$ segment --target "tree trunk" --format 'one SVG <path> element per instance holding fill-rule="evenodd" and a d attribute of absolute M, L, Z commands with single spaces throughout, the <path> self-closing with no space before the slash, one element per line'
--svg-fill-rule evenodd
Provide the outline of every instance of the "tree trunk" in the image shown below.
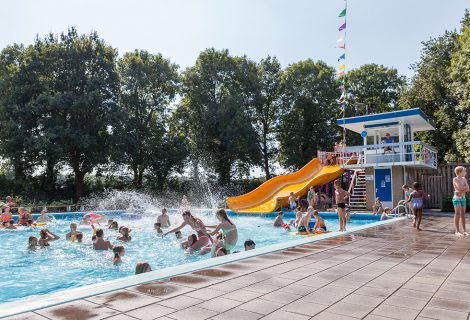
<path fill-rule="evenodd" d="M 269 158 L 267 142 L 267 135 L 266 130 L 264 130 L 263 135 L 263 152 L 264 168 L 266 179 L 267 180 L 268 180 L 272 177 L 270 175 L 269 162 Z"/>
<path fill-rule="evenodd" d="M 133 165 L 132 167 L 133 171 L 133 183 L 134 187 L 138 187 L 138 169 L 137 165 Z"/>
<path fill-rule="evenodd" d="M 84 188 L 84 177 L 86 173 L 84 173 L 78 170 L 76 170 L 74 171 L 75 177 L 75 194 L 74 201 L 76 202 L 83 196 Z"/>
<path fill-rule="evenodd" d="M 139 166 L 138 173 L 137 187 L 140 188 L 142 187 L 143 183 L 143 176 L 144 168 L 143 166 Z"/>
<path fill-rule="evenodd" d="M 47 189 L 49 190 L 53 190 L 55 186 L 56 179 L 55 168 L 56 162 L 52 159 L 49 156 L 46 161 L 46 183 L 48 184 Z"/>

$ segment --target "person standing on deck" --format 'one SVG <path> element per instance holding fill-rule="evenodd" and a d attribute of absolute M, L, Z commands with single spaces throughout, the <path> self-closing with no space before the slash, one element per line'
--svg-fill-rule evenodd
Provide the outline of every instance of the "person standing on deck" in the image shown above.
<path fill-rule="evenodd" d="M 466 193 L 470 191 L 470 189 L 466 177 L 467 172 L 465 167 L 461 166 L 457 166 L 455 169 L 455 174 L 456 176 L 453 180 L 454 192 L 453 203 L 455 212 L 454 219 L 455 229 L 456 227 L 455 235 L 459 236 L 467 236 L 466 227 L 465 217 L 466 207 Z M 460 229 L 460 222 L 462 225 L 463 234 Z"/>

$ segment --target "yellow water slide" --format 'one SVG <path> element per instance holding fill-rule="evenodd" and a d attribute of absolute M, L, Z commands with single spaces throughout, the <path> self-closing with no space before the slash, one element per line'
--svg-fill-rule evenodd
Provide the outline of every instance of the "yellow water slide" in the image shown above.
<path fill-rule="evenodd" d="M 329 182 L 337 178 L 343 174 L 344 170 L 338 165 L 324 166 L 319 159 L 315 158 L 302 168 L 296 172 L 275 177 L 267 181 L 254 190 L 246 194 L 239 196 L 227 198 L 227 204 L 230 209 L 235 212 L 252 213 L 265 213 L 274 211 L 281 207 L 287 207 L 288 198 L 291 192 L 294 192 L 295 196 L 303 196 L 307 193 L 309 186 L 320 186 Z"/>

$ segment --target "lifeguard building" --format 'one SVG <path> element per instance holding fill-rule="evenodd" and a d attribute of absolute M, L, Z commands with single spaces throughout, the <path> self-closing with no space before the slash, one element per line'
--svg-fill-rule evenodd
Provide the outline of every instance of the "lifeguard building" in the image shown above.
<path fill-rule="evenodd" d="M 379 197 L 384 207 L 394 208 L 405 196 L 402 188 L 403 184 L 411 185 L 415 180 L 415 170 L 426 168 L 437 169 L 437 153 L 436 149 L 420 141 L 416 141 L 415 133 L 424 131 L 435 130 L 434 122 L 418 108 L 338 119 L 337 124 L 341 127 L 361 135 L 363 139 L 363 145 L 345 147 L 341 156 L 343 160 L 341 166 L 346 170 L 352 170 L 353 174 L 350 180 L 350 187 L 351 193 L 350 204 L 351 208 L 370 210 L 376 198 Z M 392 139 L 384 139 L 388 132 Z M 352 157 L 358 160 L 345 162 Z"/>

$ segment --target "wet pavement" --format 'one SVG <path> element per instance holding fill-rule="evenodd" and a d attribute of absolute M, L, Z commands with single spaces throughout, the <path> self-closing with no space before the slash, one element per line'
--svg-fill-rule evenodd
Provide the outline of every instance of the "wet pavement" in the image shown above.
<path fill-rule="evenodd" d="M 324 320 L 363 319 L 376 320 L 399 319 L 468 319 L 470 310 L 470 237 L 456 238 L 453 234 L 453 219 L 449 217 L 427 217 L 423 220 L 422 231 L 411 229 L 409 221 L 400 221 L 313 243 L 171 278 L 152 282 L 12 317 L 5 319 L 62 320 L 108 319 L 113 320 L 157 319 L 164 320 L 200 320 L 204 319 L 225 320 L 231 319 L 244 320 L 258 319 L 281 320 Z"/>

